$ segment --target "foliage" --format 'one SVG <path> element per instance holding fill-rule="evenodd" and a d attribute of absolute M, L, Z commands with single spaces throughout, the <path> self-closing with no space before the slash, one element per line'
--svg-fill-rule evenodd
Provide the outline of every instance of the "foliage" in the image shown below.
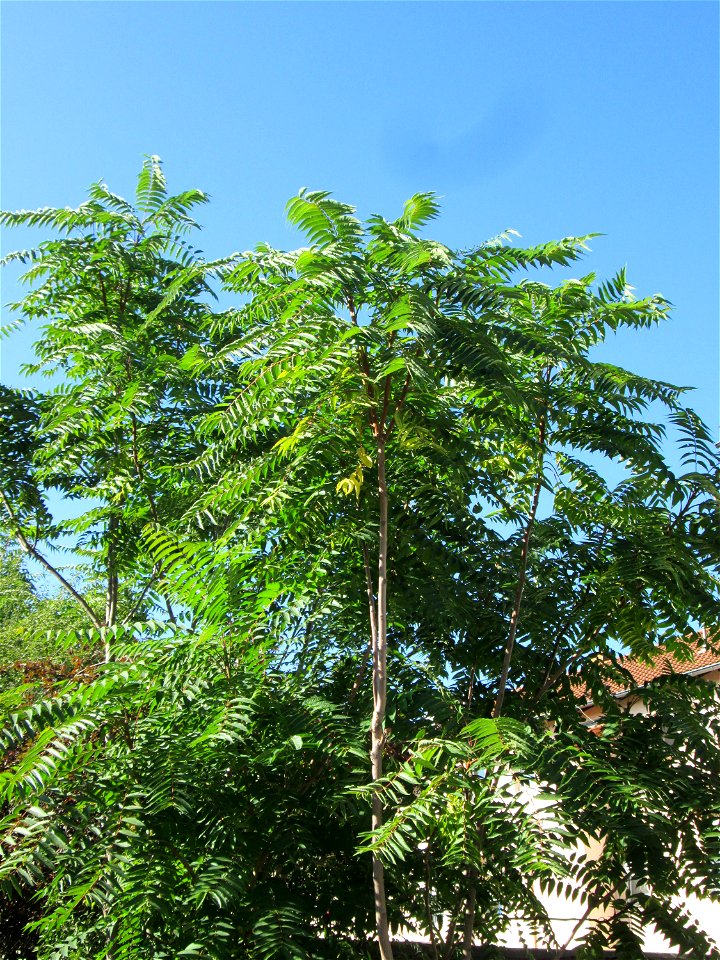
<path fill-rule="evenodd" d="M 35 367 L 64 377 L 47 391 L 5 391 L 2 480 L 5 531 L 56 576 L 89 624 L 88 642 L 103 646 L 105 662 L 15 715 L 4 736 L 11 760 L 3 777 L 5 859 L 0 872 L 8 892 L 40 891 L 39 957 L 333 957 L 376 932 L 383 957 L 392 956 L 389 932 L 403 926 L 427 936 L 438 958 L 478 940 L 495 943 L 516 917 L 553 942 L 542 893 L 564 888 L 600 917 L 584 940 L 587 959 L 612 946 L 624 957 L 642 957 L 639 929 L 651 921 L 686 952 L 712 950 L 675 903 L 679 888 L 717 898 L 720 891 L 718 705 L 710 687 L 670 678 L 648 694 L 651 712 L 632 716 L 608 692 L 609 681 L 627 681 L 617 649 L 649 660 L 661 644 L 682 657 L 696 624 L 717 627 L 720 538 L 717 450 L 680 389 L 596 360 L 594 349 L 612 330 L 645 328 L 665 319 L 669 305 L 660 297 L 634 299 L 623 274 L 601 283 L 592 274 L 550 283 L 548 269 L 574 267 L 587 250 L 587 237 L 521 249 L 509 233 L 469 251 L 454 251 L 421 233 L 439 209 L 432 195 L 415 195 L 397 219 L 358 220 L 353 209 L 320 192 L 302 191 L 287 207 L 309 246 L 286 253 L 266 246 L 209 265 L 182 237 L 199 191 L 168 197 L 159 163 L 151 157 L 142 169 L 134 208 L 98 184 L 80 209 L 3 215 L 5 223 L 51 227 L 61 235 L 26 254 L 32 291 L 16 306 L 22 317 L 45 320 Z M 47 549 L 72 534 L 86 577 L 71 583 L 48 560 Z M 605 710 L 602 730 L 587 729 L 578 698 L 581 689 Z M 51 517 L 49 490 L 59 490 L 80 508 L 72 521 Z M 235 306 L 213 313 L 206 301 L 218 281 Z"/>
<path fill-rule="evenodd" d="M 275 955 L 280 941 L 286 956 L 301 956 L 312 950 L 316 932 L 308 930 L 305 917 L 315 917 L 331 956 L 334 928 L 361 933 L 368 927 L 362 897 L 338 898 L 336 884 L 351 892 L 367 885 L 366 869 L 353 855 L 357 826 L 357 805 L 346 799 L 344 787 L 357 779 L 357 756 L 363 757 L 361 734 L 336 707 L 290 675 L 248 669 L 227 647 L 189 637 L 158 637 L 128 647 L 116 638 L 118 659 L 93 682 L 18 716 L 11 735 L 32 743 L 3 783 L 5 796 L 35 797 L 21 820 L 15 819 L 6 836 L 10 848 L 4 868 L 18 886 L 41 886 L 47 907 L 41 926 L 49 956 L 102 956 L 112 941 L 119 956 L 188 956 L 231 957 L 251 943 L 256 956 Z M 323 831 L 315 829 L 319 810 L 325 817 Z"/>
<path fill-rule="evenodd" d="M 34 684 L 41 691 L 49 691 L 57 680 L 82 662 L 85 656 L 92 652 L 88 645 L 82 643 L 71 649 L 65 648 L 58 642 L 58 636 L 83 629 L 83 615 L 71 598 L 64 595 L 39 590 L 23 565 L 19 550 L 0 547 L 0 706 L 6 720 L 8 710 L 27 699 Z"/>
<path fill-rule="evenodd" d="M 33 320 L 45 323 L 35 347 L 36 361 L 24 367 L 33 377 L 54 375 L 54 385 L 44 391 L 3 389 L 2 403 L 9 427 L 2 432 L 3 525 L 8 536 L 24 535 L 23 549 L 36 555 L 30 544 L 63 545 L 63 537 L 73 537 L 75 553 L 86 558 L 89 573 L 105 577 L 105 611 L 87 606 L 85 613 L 95 627 L 114 624 L 121 604 L 134 614 L 150 601 L 150 610 L 162 602 L 162 571 L 148 567 L 144 553 L 138 549 L 144 525 L 173 516 L 189 495 L 182 485 L 162 482 L 177 458 L 194 454 L 191 410 L 212 407 L 215 387 L 187 378 L 178 362 L 189 348 L 202 341 L 201 323 L 205 310 L 200 299 L 210 291 L 202 277 L 185 286 L 181 295 L 169 296 L 177 272 L 200 262 L 200 255 L 183 237 L 195 225 L 189 213 L 208 198 L 196 189 L 169 197 L 158 159 L 148 158 L 139 176 L 135 208 L 99 182 L 91 187 L 89 199 L 76 209 L 47 209 L 0 215 L 3 226 L 41 226 L 56 231 L 57 236 L 34 249 L 8 254 L 6 262 L 19 261 L 29 267 L 22 280 L 33 287 L 13 309 L 20 315 L 11 327 Z M 52 490 L 85 507 L 79 516 L 55 520 L 46 495 Z"/>

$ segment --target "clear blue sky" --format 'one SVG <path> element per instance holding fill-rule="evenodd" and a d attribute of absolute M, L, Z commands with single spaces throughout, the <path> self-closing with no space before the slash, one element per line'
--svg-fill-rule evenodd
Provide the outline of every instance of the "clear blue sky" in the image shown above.
<path fill-rule="evenodd" d="M 116 192 L 130 194 L 144 153 L 162 155 L 171 189 L 199 186 L 210 192 L 214 202 L 201 213 L 206 227 L 200 243 L 210 257 L 253 246 L 259 239 L 290 246 L 295 239 L 284 223 L 284 202 L 302 186 L 329 189 L 364 213 L 395 213 L 410 193 L 431 189 L 444 196 L 444 212 L 432 232 L 451 246 L 469 246 L 512 226 L 529 242 L 600 230 L 588 265 L 603 275 L 626 263 L 637 293 L 663 292 L 676 306 L 673 320 L 662 329 L 615 340 L 606 355 L 651 376 L 699 387 L 692 402 L 716 431 L 718 424 L 718 115 L 718 4 L 713 2 L 447 2 L 345 3 L 263 2 L 2 2 L 2 206 L 9 209 L 80 203 L 87 184 L 103 177 Z M 4 345 L 3 377 L 11 383 L 30 346 L 29 339 Z M 3 303 L 18 294 L 10 271 L 2 288 Z M 4 250 L 26 243 L 27 237 L 8 235 Z"/>

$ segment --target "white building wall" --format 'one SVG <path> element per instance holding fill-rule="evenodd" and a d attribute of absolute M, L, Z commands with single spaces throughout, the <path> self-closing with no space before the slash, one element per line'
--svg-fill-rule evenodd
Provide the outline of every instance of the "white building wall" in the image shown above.
<path fill-rule="evenodd" d="M 587 906 L 580 898 L 574 901 L 568 897 L 544 894 L 537 892 L 547 911 L 557 943 L 570 949 L 576 946 L 589 929 L 595 918 L 591 915 L 587 920 L 582 920 Z M 679 890 L 677 902 L 720 949 L 720 905 L 692 894 L 685 894 Z M 527 924 L 513 920 L 501 942 L 502 946 L 512 947 L 551 948 L 556 945 L 544 942 L 535 936 Z M 644 949 L 649 952 L 670 953 L 679 952 L 652 926 L 646 930 L 643 941 Z M 636 693 L 621 700 L 631 714 L 640 714 L 648 712 L 641 697 Z M 712 670 L 702 675 L 710 682 L 720 683 L 720 670 Z M 589 719 L 601 720 L 601 711 L 591 706 L 586 712 Z"/>

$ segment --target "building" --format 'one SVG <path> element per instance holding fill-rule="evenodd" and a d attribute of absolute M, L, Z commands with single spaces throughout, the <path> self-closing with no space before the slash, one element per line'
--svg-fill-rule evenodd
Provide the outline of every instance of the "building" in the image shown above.
<path fill-rule="evenodd" d="M 648 713 L 643 695 L 644 689 L 664 675 L 679 674 L 700 677 L 710 683 L 720 684 L 720 653 L 711 650 L 706 644 L 706 636 L 702 633 L 689 644 L 690 659 L 682 659 L 666 651 L 660 651 L 651 663 L 629 658 L 620 658 L 619 664 L 633 680 L 625 685 L 618 683 L 608 683 L 608 688 L 621 707 L 632 714 Z M 587 919 L 583 919 L 584 907 L 581 897 L 576 901 L 558 896 L 542 896 L 558 943 L 565 948 L 564 960 L 571 960 L 574 948 L 592 923 L 600 918 L 591 914 Z M 720 949 L 720 906 L 716 903 L 679 892 L 677 900 Z M 555 956 L 557 951 L 543 952 L 549 945 L 535 938 L 531 932 L 517 922 L 508 931 L 502 944 L 507 950 L 507 956 L 514 956 L 513 951 L 530 948 L 534 957 Z M 672 957 L 678 954 L 661 934 L 652 928 L 644 931 L 644 949 L 648 958 Z M 577 689 L 578 707 L 589 725 L 599 727 L 602 721 L 602 708 L 589 699 L 585 686 L 579 685 Z"/>

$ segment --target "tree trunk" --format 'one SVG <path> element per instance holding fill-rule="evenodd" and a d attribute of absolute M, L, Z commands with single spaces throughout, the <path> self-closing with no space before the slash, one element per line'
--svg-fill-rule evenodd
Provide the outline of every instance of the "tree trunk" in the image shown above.
<path fill-rule="evenodd" d="M 474 936 L 475 904 L 476 904 L 476 888 L 473 882 L 471 883 L 466 903 L 463 940 L 463 960 L 472 960 L 472 951 Z M 472 882 L 473 881 L 472 872 L 468 873 Z"/>
<path fill-rule="evenodd" d="M 383 776 L 383 747 L 387 694 L 387 558 L 388 536 L 388 497 L 385 474 L 385 438 L 380 434 L 377 444 L 379 507 L 380 513 L 376 627 L 373 654 L 373 712 L 371 728 L 371 749 L 370 754 L 372 777 L 374 783 Z M 377 855 L 373 853 L 373 881 L 376 921 L 381 960 L 393 960 L 393 951 L 389 933 L 383 865 Z M 375 791 L 372 798 L 372 829 L 376 830 L 383 825 L 383 806 L 381 796 Z"/>
<path fill-rule="evenodd" d="M 348 703 L 352 704 L 361 688 L 370 658 L 374 656 L 377 632 L 376 617 L 376 606 L 369 552 L 367 545 L 363 543 L 362 548 L 364 567 L 366 578 L 366 588 L 368 599 L 370 634 L 370 642 L 363 653 L 360 665 L 348 698 Z"/>

